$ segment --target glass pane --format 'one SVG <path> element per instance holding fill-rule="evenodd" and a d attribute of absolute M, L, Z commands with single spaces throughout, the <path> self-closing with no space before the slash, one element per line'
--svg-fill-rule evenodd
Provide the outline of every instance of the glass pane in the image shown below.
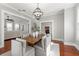
<path fill-rule="evenodd" d="M 8 22 L 6 23 L 7 31 L 12 31 L 12 23 Z"/>
<path fill-rule="evenodd" d="M 15 31 L 18 31 L 20 26 L 18 25 L 20 24 L 15 24 Z"/>

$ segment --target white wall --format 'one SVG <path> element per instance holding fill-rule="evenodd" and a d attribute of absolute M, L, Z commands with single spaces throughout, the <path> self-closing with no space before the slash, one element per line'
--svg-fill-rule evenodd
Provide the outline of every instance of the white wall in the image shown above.
<path fill-rule="evenodd" d="M 65 9 L 65 37 L 64 41 L 66 41 L 63 43 L 74 46 L 79 50 L 79 4 L 76 4 L 74 7 Z M 69 26 L 66 26 L 67 25 Z"/>
<path fill-rule="evenodd" d="M 79 3 L 76 7 L 76 41 L 79 41 Z"/>
<path fill-rule="evenodd" d="M 4 45 L 4 19 L 2 20 L 3 17 L 1 17 L 2 16 L 4 15 L 0 9 L 0 46 L 1 47 L 5 46 Z"/>
<path fill-rule="evenodd" d="M 67 42 L 73 42 L 75 39 L 75 24 L 76 18 L 75 20 L 75 15 L 76 11 L 75 13 L 75 7 L 70 7 L 72 8 L 66 8 L 64 11 L 64 41 Z"/>
<path fill-rule="evenodd" d="M 7 11 L 16 15 L 23 16 L 25 16 L 23 14 L 16 11 L 8 7 L 1 4 L 0 5 L 0 47 L 3 47 L 4 45 L 4 19 L 6 19 L 2 16 L 5 16 L 1 14 L 3 14 L 2 11 L 3 10 Z M 29 24 L 30 22 L 29 27 L 29 32 L 31 32 L 31 19 L 33 19 L 27 16 L 25 18 L 30 21 Z"/>
<path fill-rule="evenodd" d="M 1 24 L 2 26 L 1 21 L 1 17 L 0 19 L 0 48 L 2 44 L 2 41 L 1 38 L 2 40 L 1 36 L 2 38 L 1 33 Z M 0 15 L 1 16 L 1 12 Z"/>
<path fill-rule="evenodd" d="M 75 33 L 76 37 L 75 42 L 78 46 L 79 48 L 79 4 L 77 4 L 76 7 L 76 23 L 75 21 L 76 25 L 76 32 Z"/>
<path fill-rule="evenodd" d="M 54 19 L 54 38 L 58 38 L 58 39 L 63 41 L 64 39 L 64 14 L 62 9 L 62 13 L 60 13 L 56 15 L 56 19 Z"/>
<path fill-rule="evenodd" d="M 31 33 L 33 33 L 32 26 L 33 28 L 34 24 L 35 22 L 39 28 L 40 26 L 40 20 L 36 20 L 35 18 L 31 20 Z"/>
<path fill-rule="evenodd" d="M 44 30 L 45 26 L 49 26 L 50 28 L 50 32 L 52 36 L 52 40 L 54 37 L 54 22 L 55 21 L 51 20 L 42 21 L 44 20 L 40 21 L 40 28 L 41 32 L 40 30 L 41 33 L 45 33 Z M 42 23 L 43 23 L 43 24 L 42 25 Z M 50 23 L 50 24 L 49 25 L 49 23 Z"/>
<path fill-rule="evenodd" d="M 42 23 L 41 24 L 41 32 L 44 33 L 45 33 L 45 27 L 48 26 L 49 26 L 50 35 L 52 32 L 52 22 L 44 22 Z"/>
<path fill-rule="evenodd" d="M 50 22 L 48 21 L 52 22 L 52 34 L 53 40 L 55 40 L 53 39 L 63 41 L 64 39 L 64 10 L 59 11 L 56 15 L 52 15 L 48 17 L 41 20 L 40 22 L 45 22 L 43 21 L 48 22 Z M 56 39 L 55 39 L 55 38 L 56 38 Z"/>
<path fill-rule="evenodd" d="M 9 16 L 11 20 L 12 18 L 14 20 L 13 25 L 13 30 L 11 31 L 5 31 L 4 34 L 4 39 L 14 38 L 17 37 L 21 37 L 23 33 L 24 34 L 28 34 L 29 32 L 28 33 L 29 26 L 28 28 L 29 21 L 25 19 L 18 17 L 8 14 L 5 13 L 4 17 L 5 15 L 5 21 L 7 18 L 7 16 Z M 15 30 L 14 26 L 16 25 L 14 24 L 20 24 L 20 30 L 16 31 Z M 21 30 L 22 26 L 23 24 L 24 26 L 24 31 Z M 5 25 L 6 25 L 6 24 L 5 23 Z"/>

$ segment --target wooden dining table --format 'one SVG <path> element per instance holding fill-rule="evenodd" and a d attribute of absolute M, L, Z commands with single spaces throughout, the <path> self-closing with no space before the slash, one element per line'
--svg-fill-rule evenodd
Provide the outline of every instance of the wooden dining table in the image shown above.
<path fill-rule="evenodd" d="M 32 47 L 36 44 L 41 41 L 43 36 L 45 36 L 43 34 L 39 34 L 38 37 L 34 37 L 31 35 L 28 36 L 24 38 L 29 46 L 33 46 Z"/>

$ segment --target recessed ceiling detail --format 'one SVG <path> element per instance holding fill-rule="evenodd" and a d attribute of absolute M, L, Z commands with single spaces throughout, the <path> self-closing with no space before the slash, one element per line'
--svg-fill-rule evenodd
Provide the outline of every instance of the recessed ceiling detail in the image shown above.
<path fill-rule="evenodd" d="M 72 7 L 76 4 L 72 3 L 40 3 L 40 5 L 39 5 L 41 10 L 42 10 L 44 14 L 42 18 L 44 17 L 44 18 L 48 16 L 56 14 L 57 12 L 66 8 Z M 19 11 L 24 13 L 25 14 L 29 15 L 33 18 L 34 18 L 33 13 L 34 9 L 37 7 L 37 3 L 8 3 L 6 4 L 16 9 L 16 10 L 20 10 Z"/>
<path fill-rule="evenodd" d="M 43 13 L 39 7 L 39 3 L 37 3 L 37 7 L 34 11 L 33 14 L 37 20 L 41 20 L 40 19 L 43 14 Z"/>

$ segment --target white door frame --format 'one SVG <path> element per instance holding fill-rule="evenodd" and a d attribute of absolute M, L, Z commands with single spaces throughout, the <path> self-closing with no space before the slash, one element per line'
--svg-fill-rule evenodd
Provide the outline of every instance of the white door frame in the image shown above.
<path fill-rule="evenodd" d="M 13 13 L 2 9 L 1 12 L 1 41 L 0 48 L 4 47 L 4 18 L 5 20 L 4 15 L 5 13 L 19 17 L 25 19 L 29 21 L 29 26 L 30 24 L 29 29 L 31 29 L 31 20 L 30 20 L 23 16 L 16 14 Z M 31 33 L 31 30 L 29 30 L 29 33 Z"/>
<path fill-rule="evenodd" d="M 40 21 L 40 33 L 41 31 L 41 24 L 47 22 L 51 22 L 52 24 L 52 40 L 54 37 L 54 20 L 47 20 L 45 21 Z"/>
<path fill-rule="evenodd" d="M 1 22 L 0 24 L 1 28 L 1 35 L 0 33 L 1 37 L 0 40 L 1 40 L 0 44 L 1 42 L 0 47 L 0 48 L 4 47 L 4 16 L 3 18 L 4 14 L 3 10 L 1 10 L 1 20 L 0 18 Z"/>

